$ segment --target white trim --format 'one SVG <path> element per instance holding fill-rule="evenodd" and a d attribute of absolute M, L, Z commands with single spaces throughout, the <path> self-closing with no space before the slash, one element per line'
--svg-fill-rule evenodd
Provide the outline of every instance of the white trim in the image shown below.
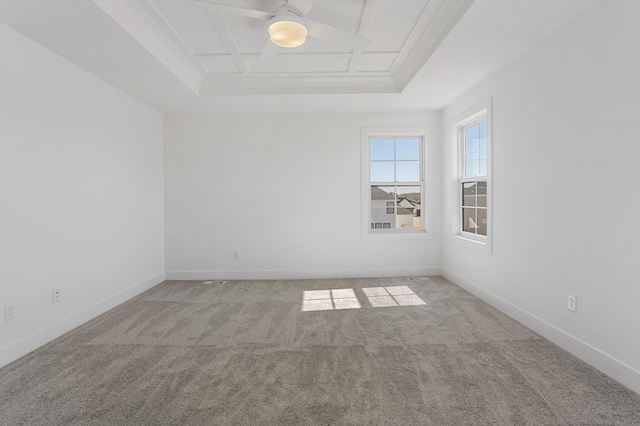
<path fill-rule="evenodd" d="M 443 267 L 443 274 L 445 278 L 487 303 L 558 346 L 636 392 L 640 394 L 640 371 L 615 358 L 603 351 L 585 342 L 561 329 L 490 292 L 473 282 L 462 277 Z"/>
<path fill-rule="evenodd" d="M 183 271 L 166 271 L 166 280 L 269 280 L 292 279 L 316 279 L 349 278 L 386 277 L 421 276 L 439 276 L 442 272 L 441 267 L 412 266 L 414 267 L 368 268 L 340 269 L 271 269 L 261 270 L 257 269 L 247 270 L 217 270 Z"/>
<path fill-rule="evenodd" d="M 401 240 L 434 239 L 434 165 L 433 161 L 435 140 L 433 128 L 427 127 L 397 126 L 399 127 L 366 127 L 361 129 L 361 235 L 363 240 Z M 369 208 L 370 188 L 369 163 L 369 137 L 422 137 L 422 187 L 423 191 L 421 203 L 421 220 L 422 230 L 393 230 L 378 232 L 370 232 Z"/>
<path fill-rule="evenodd" d="M 455 181 L 454 196 L 452 201 L 453 205 L 453 210 L 451 237 L 455 243 L 476 249 L 491 254 L 493 249 L 492 244 L 493 224 L 493 200 L 492 167 L 493 135 L 492 98 L 491 97 L 458 115 L 449 121 L 452 134 L 452 143 L 451 147 L 455 163 L 453 180 Z M 487 236 L 477 236 L 461 231 L 462 212 L 460 201 L 462 197 L 461 181 L 466 179 L 476 181 L 487 181 Z M 460 135 L 462 127 L 474 124 L 481 121 L 481 117 L 487 120 L 487 175 L 467 178 L 462 178 L 464 167 L 462 155 L 462 143 Z"/>
<path fill-rule="evenodd" d="M 10 363 L 53 340 L 122 303 L 147 290 L 157 285 L 165 280 L 165 272 L 153 276 L 129 287 L 111 296 L 85 307 L 80 310 L 65 317 L 56 322 L 6 345 L 0 348 L 0 367 Z"/>
<path fill-rule="evenodd" d="M 466 235 L 468 233 L 461 233 L 459 234 L 453 235 L 453 240 L 456 244 L 477 249 L 491 253 L 490 248 L 487 243 L 486 239 L 479 240 L 481 239 L 471 237 Z"/>
<path fill-rule="evenodd" d="M 413 44 L 415 51 L 421 52 L 421 55 L 410 56 L 406 60 L 398 61 L 394 64 L 393 71 L 397 69 L 396 78 L 401 89 L 401 91 L 405 89 L 419 71 L 423 68 L 425 64 L 464 15 L 474 2 L 474 0 L 441 0 L 437 1 L 429 1 L 423 13 L 418 20 L 423 21 L 425 19 L 423 36 L 416 40 L 409 40 L 405 47 Z"/>

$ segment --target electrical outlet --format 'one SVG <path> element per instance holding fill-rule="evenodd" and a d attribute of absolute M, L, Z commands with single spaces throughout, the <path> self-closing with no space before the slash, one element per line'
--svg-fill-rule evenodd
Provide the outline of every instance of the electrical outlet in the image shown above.
<path fill-rule="evenodd" d="M 52 289 L 52 303 L 56 303 L 60 301 L 60 289 Z"/>
<path fill-rule="evenodd" d="M 576 312 L 577 308 L 577 298 L 575 295 L 569 294 L 568 297 L 568 304 L 567 306 L 569 311 Z"/>
<path fill-rule="evenodd" d="M 15 303 L 9 303 L 5 305 L 5 321 L 13 320 L 16 316 L 16 307 Z"/>
<path fill-rule="evenodd" d="M 233 258 L 236 260 L 240 259 L 240 254 L 239 250 L 234 250 L 233 253 Z"/>

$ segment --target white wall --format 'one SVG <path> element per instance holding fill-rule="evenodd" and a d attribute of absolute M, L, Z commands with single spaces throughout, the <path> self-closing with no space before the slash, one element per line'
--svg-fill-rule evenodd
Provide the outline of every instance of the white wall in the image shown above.
<path fill-rule="evenodd" d="M 163 116 L 5 26 L 0 24 L 0 50 L 2 57 L 0 78 L 0 307 L 11 302 L 16 304 L 17 317 L 9 322 L 0 319 L 0 367 L 145 289 L 164 279 L 163 249 Z M 61 301 L 52 305 L 52 288 L 61 289 Z"/>
<path fill-rule="evenodd" d="M 640 242 L 638 182 L 640 147 L 637 128 L 640 118 L 640 27 L 637 23 L 640 5 L 636 0 L 601 1 L 523 56 L 451 105 L 443 114 L 444 147 L 443 188 L 443 266 L 446 276 L 470 291 L 489 301 L 546 337 L 640 393 Z M 451 221 L 456 200 L 454 145 L 449 125 L 452 118 L 488 97 L 493 97 L 493 214 L 494 226 L 493 255 L 458 244 L 452 236 L 454 225 Z M 578 313 L 567 311 L 568 292 L 578 296 Z"/>
<path fill-rule="evenodd" d="M 439 115 L 416 112 L 401 114 L 304 114 L 186 116 L 168 116 L 165 121 L 166 186 L 166 265 L 168 278 L 244 278 L 309 278 L 436 274 L 440 272 L 440 242 L 437 237 L 430 240 L 364 241 L 361 236 L 361 127 L 439 126 Z M 233 260 L 233 250 L 240 250 L 240 260 Z"/>

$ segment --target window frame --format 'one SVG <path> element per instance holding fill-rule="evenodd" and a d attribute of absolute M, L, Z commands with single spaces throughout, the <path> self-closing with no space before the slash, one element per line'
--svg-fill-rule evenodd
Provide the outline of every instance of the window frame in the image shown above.
<path fill-rule="evenodd" d="M 455 173 L 456 188 L 454 192 L 453 221 L 453 235 L 456 241 L 462 244 L 479 248 L 489 253 L 492 253 L 492 232 L 493 228 L 492 201 L 492 147 L 493 143 L 492 126 L 492 103 L 490 98 L 463 113 L 451 120 L 454 152 L 457 163 L 457 169 Z M 487 227 L 486 236 L 468 232 L 463 229 L 464 208 L 463 203 L 463 184 L 471 182 L 486 182 L 486 209 Z M 465 130 L 478 124 L 486 120 L 487 156 L 487 164 L 486 175 L 465 177 Z"/>
<path fill-rule="evenodd" d="M 370 127 L 361 129 L 362 183 L 362 209 L 362 240 L 415 239 L 432 239 L 433 231 L 433 169 L 432 160 L 433 130 L 428 127 Z M 379 182 L 370 182 L 370 140 L 379 138 L 392 139 L 421 138 L 420 167 L 421 182 L 420 219 L 421 225 L 419 229 L 394 228 L 372 229 L 371 224 L 371 186 Z M 395 182 L 401 185 L 418 186 L 413 182 Z M 394 209 L 399 208 L 395 204 Z"/>
<path fill-rule="evenodd" d="M 489 170 L 487 166 L 486 174 L 482 175 L 466 176 L 467 168 L 467 154 L 471 153 L 467 149 L 467 143 L 466 136 L 467 130 L 474 127 L 479 124 L 485 122 L 488 126 L 486 114 L 482 114 L 458 127 L 459 158 L 460 164 L 460 173 L 458 187 L 460 194 L 459 200 L 461 204 L 460 209 L 461 215 L 459 235 L 472 239 L 476 239 L 480 241 L 486 241 L 487 235 L 469 232 L 464 230 L 464 213 L 465 209 L 474 209 L 476 212 L 476 224 L 478 223 L 477 218 L 477 214 L 478 210 L 484 210 L 488 213 L 488 205 L 482 207 L 478 205 L 477 200 L 478 192 L 476 192 L 476 201 L 474 206 L 465 205 L 464 200 L 465 195 L 463 190 L 464 184 L 485 182 L 483 183 L 487 184 Z M 485 149 L 488 157 L 488 143 Z M 476 151 L 480 152 L 481 148 Z"/>

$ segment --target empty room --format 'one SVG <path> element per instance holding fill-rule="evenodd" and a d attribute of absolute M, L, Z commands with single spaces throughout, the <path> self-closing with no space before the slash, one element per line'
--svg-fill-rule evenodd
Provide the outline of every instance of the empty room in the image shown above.
<path fill-rule="evenodd" d="M 331 425 L 640 425 L 640 197 L 636 196 L 640 156 L 636 126 L 640 121 L 640 0 L 1 0 L 0 9 L 0 301 L 0 425 Z"/>

